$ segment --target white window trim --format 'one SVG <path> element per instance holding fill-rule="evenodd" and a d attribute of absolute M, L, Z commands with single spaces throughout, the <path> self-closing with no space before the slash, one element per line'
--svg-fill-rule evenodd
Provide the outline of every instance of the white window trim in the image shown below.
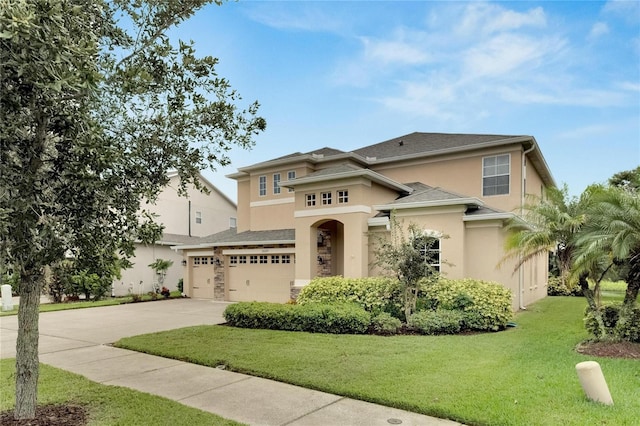
<path fill-rule="evenodd" d="M 511 153 L 503 153 L 501 154 L 491 155 L 482 157 L 482 162 L 481 166 L 482 170 L 482 175 L 480 185 L 481 183 L 481 193 L 483 197 L 509 196 L 511 194 L 512 182 Z M 503 176 L 505 175 L 485 176 L 484 173 L 484 163 L 485 159 L 489 158 L 498 157 L 502 156 L 508 156 L 509 160 L 509 169 L 508 173 L 509 179 L 509 189 L 507 193 L 501 194 L 485 195 L 484 186 L 484 178 L 487 177 Z"/>
<path fill-rule="evenodd" d="M 273 182 L 273 193 L 275 194 L 279 194 L 281 193 L 281 189 L 279 184 L 281 180 L 281 174 L 279 173 L 274 173 L 272 179 L 273 179 L 272 184 Z"/>
<path fill-rule="evenodd" d="M 258 177 L 258 179 L 259 185 L 258 183 L 259 195 L 261 197 L 263 197 L 267 195 L 267 175 L 263 175 Z M 263 188 L 262 184 L 264 181 L 264 194 L 263 192 Z"/>

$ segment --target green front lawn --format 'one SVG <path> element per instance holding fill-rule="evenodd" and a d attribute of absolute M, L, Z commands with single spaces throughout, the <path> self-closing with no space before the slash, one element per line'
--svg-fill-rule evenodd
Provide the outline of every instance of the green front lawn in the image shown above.
<path fill-rule="evenodd" d="M 516 317 L 517 327 L 503 332 L 455 336 L 413 336 L 331 335 L 231 328 L 223 326 L 201 326 L 122 339 L 117 346 L 211 366 L 223 364 L 229 369 L 350 397 L 471 424 L 494 425 L 583 425 L 588 424 L 637 425 L 640 411 L 640 369 L 638 360 L 596 359 L 601 364 L 615 403 L 613 408 L 587 401 L 577 379 L 575 364 L 592 358 L 574 352 L 574 346 L 588 337 L 581 323 L 586 302 L 583 298 L 554 297 L 544 299 Z"/>
<path fill-rule="evenodd" d="M 41 364 L 39 382 L 38 405 L 54 404 L 58 405 L 67 404 L 80 405 L 89 409 L 90 425 L 214 425 L 226 426 L 239 425 L 241 424 L 164 398 L 121 387 L 101 385 L 84 378 L 79 375 Z M 2 359 L 0 363 L 0 411 L 14 410 L 15 402 L 15 359 Z"/>

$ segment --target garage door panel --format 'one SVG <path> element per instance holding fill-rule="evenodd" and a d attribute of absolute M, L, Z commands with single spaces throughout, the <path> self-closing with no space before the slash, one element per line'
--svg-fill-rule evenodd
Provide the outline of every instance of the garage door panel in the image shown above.
<path fill-rule="evenodd" d="M 278 264 L 269 263 L 265 264 L 242 264 L 229 266 L 229 301 L 263 301 L 284 303 L 290 299 L 290 289 L 291 283 L 294 279 L 294 264 Z"/>

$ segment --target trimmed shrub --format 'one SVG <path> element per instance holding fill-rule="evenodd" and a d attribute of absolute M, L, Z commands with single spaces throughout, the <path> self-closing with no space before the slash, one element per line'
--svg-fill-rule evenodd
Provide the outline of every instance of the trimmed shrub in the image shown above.
<path fill-rule="evenodd" d="M 636 307 L 632 309 L 631 314 L 627 317 L 621 317 L 616 325 L 616 333 L 621 339 L 633 342 L 640 343 L 640 307 Z"/>
<path fill-rule="evenodd" d="M 282 304 L 263 302 L 242 302 L 227 306 L 223 314 L 225 320 L 231 325 L 236 327 L 294 331 L 303 331 L 319 333 L 346 334 L 361 334 L 367 332 L 371 319 L 370 314 L 360 307 L 354 304 L 317 304 L 311 303 L 303 305 L 297 304 Z"/>
<path fill-rule="evenodd" d="M 414 313 L 409 319 L 408 324 L 409 327 L 423 334 L 431 335 L 436 334 L 454 334 L 459 333 L 462 327 L 463 315 L 462 311 L 442 309 L 432 311 L 422 311 Z"/>
<path fill-rule="evenodd" d="M 620 303 L 611 305 L 603 305 L 596 312 L 587 308 L 584 320 L 585 327 L 588 332 L 598 339 L 612 339 L 623 340 L 640 343 L 640 307 L 632 308 L 630 314 L 626 316 L 620 314 L 623 307 Z M 602 323 L 598 320 L 598 316 L 602 318 Z"/>
<path fill-rule="evenodd" d="M 548 277 L 547 295 L 552 296 L 583 296 L 582 290 L 577 282 L 573 283 L 569 283 L 569 287 L 568 285 L 562 283 L 561 277 Z"/>
<path fill-rule="evenodd" d="M 377 334 L 387 335 L 396 334 L 402 325 L 401 321 L 390 314 L 386 312 L 382 312 L 371 319 L 371 324 L 373 331 Z"/>
<path fill-rule="evenodd" d="M 462 328 L 471 330 L 488 331 L 497 331 L 505 328 L 507 324 L 512 318 L 512 295 L 510 290 L 497 283 L 493 282 L 471 279 L 465 279 L 455 280 L 442 278 L 435 283 L 423 286 L 425 300 L 421 303 L 438 309 L 461 311 L 463 315 Z"/>
<path fill-rule="evenodd" d="M 401 311 L 401 307 L 398 281 L 393 279 L 380 277 L 358 278 L 345 278 L 340 276 L 315 278 L 308 285 L 303 288 L 297 298 L 297 302 L 302 305 L 310 303 L 355 303 L 374 315 L 383 312 L 388 312 L 395 316 Z"/>

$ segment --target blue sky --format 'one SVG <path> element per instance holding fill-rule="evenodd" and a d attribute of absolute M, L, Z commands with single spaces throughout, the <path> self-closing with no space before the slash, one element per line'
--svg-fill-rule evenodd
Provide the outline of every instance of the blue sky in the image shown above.
<path fill-rule="evenodd" d="M 299 151 L 304 152 L 326 146 L 351 150 L 413 132 L 481 133 L 535 136 L 558 185 L 566 183 L 575 196 L 591 183 L 602 182 L 618 171 L 632 169 L 640 164 L 640 1 L 441 2 L 339 1 L 242 1 L 208 6 L 172 33 L 172 37 L 195 41 L 197 51 L 220 59 L 218 70 L 242 96 L 244 106 L 258 99 L 268 130 L 257 137 L 253 151 L 231 150 L 232 166 L 204 173 L 223 193 L 236 200 L 235 181 L 223 177 L 240 167 Z"/>

